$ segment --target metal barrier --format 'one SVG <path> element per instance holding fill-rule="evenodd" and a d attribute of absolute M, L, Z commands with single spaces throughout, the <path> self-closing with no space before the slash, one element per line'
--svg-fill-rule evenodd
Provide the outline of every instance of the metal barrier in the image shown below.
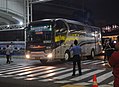
<path fill-rule="evenodd" d="M 4 30 L 17 29 L 24 29 L 26 26 L 26 24 L 21 25 L 19 24 L 13 24 L 11 25 L 4 25 L 0 26 L 0 30 Z"/>

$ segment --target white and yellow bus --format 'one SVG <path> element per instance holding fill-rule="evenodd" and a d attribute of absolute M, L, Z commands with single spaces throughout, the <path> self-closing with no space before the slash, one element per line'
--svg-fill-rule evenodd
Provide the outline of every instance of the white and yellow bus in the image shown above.
<path fill-rule="evenodd" d="M 91 58 L 94 58 L 94 56 L 100 53 L 101 53 L 102 48 L 101 41 L 101 32 L 100 28 L 83 24 L 83 23 L 71 20 L 70 20 L 59 18 L 55 19 L 45 19 L 37 21 L 31 22 L 26 30 L 26 58 L 29 59 L 37 59 L 41 61 L 42 63 L 46 63 L 49 60 L 53 60 L 57 59 L 64 60 L 69 60 L 71 57 L 71 53 L 69 50 L 69 49 L 73 43 L 75 39 L 79 41 L 78 42 L 81 47 L 83 56 L 87 56 Z"/>

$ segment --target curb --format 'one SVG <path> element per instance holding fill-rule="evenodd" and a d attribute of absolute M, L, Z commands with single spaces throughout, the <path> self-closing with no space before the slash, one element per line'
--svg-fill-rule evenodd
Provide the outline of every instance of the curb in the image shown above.
<path fill-rule="evenodd" d="M 12 58 L 24 59 L 26 57 L 23 55 L 13 55 Z M 6 56 L 4 55 L 0 55 L 0 58 L 6 58 Z"/>

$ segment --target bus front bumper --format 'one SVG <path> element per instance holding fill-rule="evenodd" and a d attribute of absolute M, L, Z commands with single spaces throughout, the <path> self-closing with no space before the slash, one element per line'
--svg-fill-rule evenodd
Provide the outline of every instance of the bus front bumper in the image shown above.
<path fill-rule="evenodd" d="M 26 59 L 30 59 L 39 60 L 44 59 L 48 59 L 48 60 L 53 58 L 52 53 L 47 53 L 49 54 L 41 54 L 43 55 L 39 54 L 38 55 L 34 54 L 27 54 L 25 55 Z"/>

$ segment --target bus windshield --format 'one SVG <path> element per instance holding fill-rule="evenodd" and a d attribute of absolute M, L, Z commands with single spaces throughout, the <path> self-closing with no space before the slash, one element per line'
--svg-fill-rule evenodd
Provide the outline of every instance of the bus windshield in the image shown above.
<path fill-rule="evenodd" d="M 31 25 L 30 24 L 29 29 L 27 33 L 27 41 L 29 44 L 29 48 L 35 48 L 35 49 L 39 48 L 37 49 L 42 48 L 46 48 L 50 47 L 50 46 L 52 42 L 52 35 L 53 37 L 52 32 L 53 28 L 52 30 L 52 25 L 48 23 L 37 23 L 39 24 Z"/>

